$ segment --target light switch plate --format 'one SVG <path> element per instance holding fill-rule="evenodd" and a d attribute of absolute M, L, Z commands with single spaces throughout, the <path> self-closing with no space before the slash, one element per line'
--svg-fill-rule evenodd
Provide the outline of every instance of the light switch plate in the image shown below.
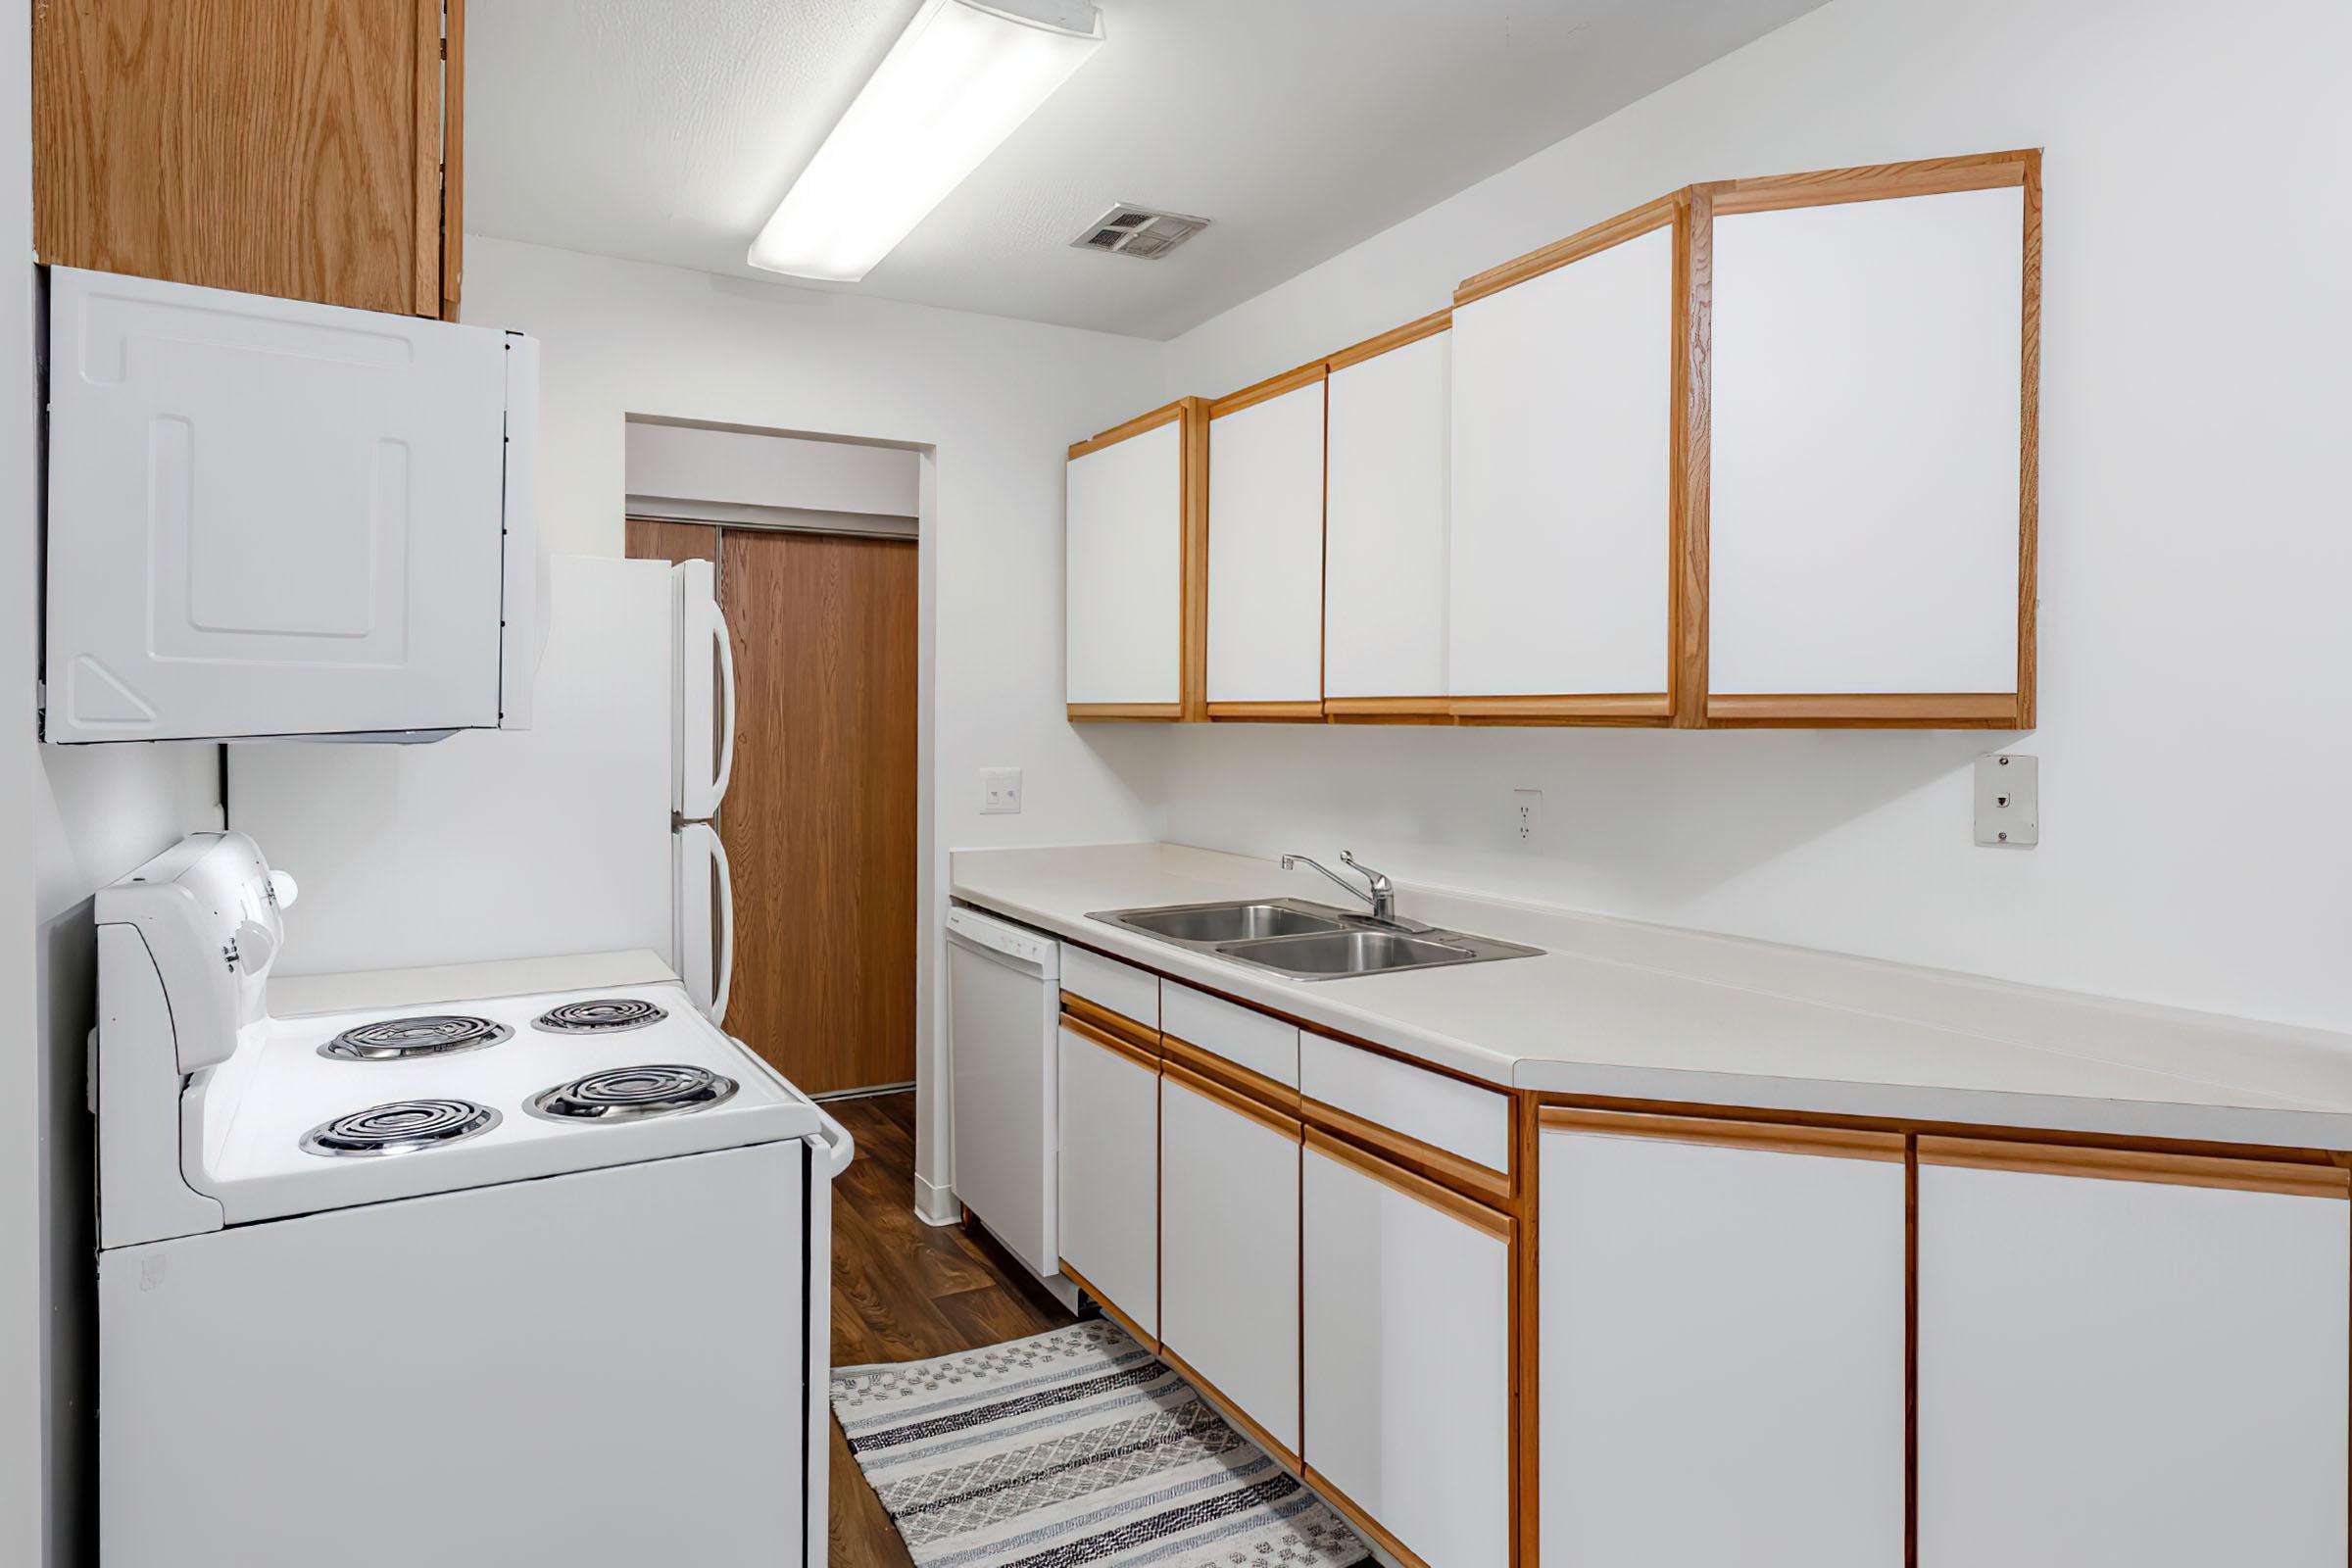
<path fill-rule="evenodd" d="M 983 796 L 980 811 L 984 814 L 1018 814 L 1022 808 L 1022 770 L 1017 767 L 985 767 L 980 770 Z"/>
<path fill-rule="evenodd" d="M 2018 754 L 1987 754 L 1978 757 L 1975 768 L 1975 842 L 1981 846 L 2020 848 L 2038 844 L 2038 758 Z"/>

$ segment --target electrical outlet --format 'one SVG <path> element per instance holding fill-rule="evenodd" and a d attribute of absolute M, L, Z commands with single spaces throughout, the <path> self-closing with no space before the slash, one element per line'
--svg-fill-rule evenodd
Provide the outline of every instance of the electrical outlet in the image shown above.
<path fill-rule="evenodd" d="M 1022 808 L 1022 770 L 1017 767 L 985 767 L 980 770 L 983 798 L 980 809 L 983 814 L 1018 814 Z"/>
<path fill-rule="evenodd" d="M 1540 826 L 1543 796 L 1540 790 L 1522 788 L 1513 791 L 1510 822 L 1515 841 L 1524 844 L 1534 840 Z"/>
<path fill-rule="evenodd" d="M 1976 760 L 1974 787 L 1975 810 L 1975 842 L 1982 846 L 2021 848 L 2038 844 L 2038 758 L 2018 754 L 1984 754 Z"/>

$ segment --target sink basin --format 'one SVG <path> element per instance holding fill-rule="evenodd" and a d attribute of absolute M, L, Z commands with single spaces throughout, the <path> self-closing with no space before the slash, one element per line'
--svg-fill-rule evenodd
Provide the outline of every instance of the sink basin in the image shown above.
<path fill-rule="evenodd" d="M 1191 906 L 1143 911 L 1124 916 L 1117 922 L 1148 935 L 1183 942 L 1223 943 L 1241 940 L 1290 937 L 1312 933 L 1339 933 L 1343 929 L 1340 917 L 1316 914 L 1281 904 L 1262 903 Z"/>
<path fill-rule="evenodd" d="M 1223 956 L 1298 977 L 1331 977 L 1474 961 L 1476 951 L 1424 937 L 1378 930 L 1356 929 L 1295 937 L 1235 943 L 1219 948 Z"/>
<path fill-rule="evenodd" d="M 1163 942 L 1298 980 L 1321 980 L 1540 955 L 1540 950 L 1453 931 L 1398 929 L 1351 911 L 1298 899 L 1276 898 L 1096 911 L 1088 916 Z"/>

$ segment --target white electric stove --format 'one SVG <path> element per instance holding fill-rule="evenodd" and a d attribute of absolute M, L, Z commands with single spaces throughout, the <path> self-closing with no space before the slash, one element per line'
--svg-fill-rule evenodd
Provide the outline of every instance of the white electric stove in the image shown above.
<path fill-rule="evenodd" d="M 830 1182 L 852 1152 L 840 1126 L 697 1011 L 678 983 L 647 983 L 643 964 L 614 965 L 611 984 L 283 1018 L 270 1014 L 267 988 L 293 887 L 242 834 L 198 834 L 98 895 L 101 1020 L 94 1060 L 99 1153 L 101 1553 L 107 1568 L 562 1562 L 570 1567 L 820 1563 L 824 1550 Z M 594 980 L 593 961 L 566 964 L 569 978 Z"/>

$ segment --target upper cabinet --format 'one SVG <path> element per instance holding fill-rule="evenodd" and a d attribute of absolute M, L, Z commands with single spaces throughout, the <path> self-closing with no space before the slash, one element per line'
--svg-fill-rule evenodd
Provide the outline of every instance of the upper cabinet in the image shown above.
<path fill-rule="evenodd" d="M 1709 722 L 1894 722 L 2027 727 L 2033 722 L 2032 641 L 2039 201 L 2036 158 L 2019 156 L 1732 183 L 1712 193 L 1711 483 L 1706 710 Z"/>
<path fill-rule="evenodd" d="M 1671 713 L 1670 558 L 1673 449 L 1676 202 L 1670 198 L 1470 280 L 1456 293 L 1452 318 L 1449 686 L 1457 718 L 1667 721 Z"/>
<path fill-rule="evenodd" d="M 1328 428 L 1323 585 L 1323 686 L 1325 712 L 1334 719 L 1435 718 L 1447 711 L 1446 693 L 1450 312 L 1441 312 L 1327 361 Z"/>
<path fill-rule="evenodd" d="M 1081 532 L 1106 534 L 1107 484 L 1071 483 L 1071 716 L 1607 725 L 2031 728 L 2034 722 L 2040 155 L 2029 150 L 1691 185 L 1463 281 L 1446 310 L 1212 404 L 1207 442 L 1163 432 L 1150 457 L 1127 453 L 1116 506 L 1155 508 L 1147 522 L 1121 517 L 1151 556 L 1111 592 L 1080 572 Z M 1188 403 L 1073 448 L 1074 459 L 1162 428 Z"/>
<path fill-rule="evenodd" d="M 287 0 L 261 19 L 174 0 L 59 0 L 34 7 L 35 246 L 43 262 L 403 315 L 455 318 L 459 300 L 463 1 L 416 0 Z"/>
<path fill-rule="evenodd" d="M 1206 570 L 1206 403 L 1186 398 L 1070 448 L 1066 472 L 1066 698 L 1070 718 L 1188 719 L 1205 717 L 1203 581 Z"/>
<path fill-rule="evenodd" d="M 1215 403 L 1209 408 L 1207 639 L 1206 697 L 1211 719 L 1317 719 L 1322 713 L 1325 398 L 1324 371 L 1319 363 Z"/>

